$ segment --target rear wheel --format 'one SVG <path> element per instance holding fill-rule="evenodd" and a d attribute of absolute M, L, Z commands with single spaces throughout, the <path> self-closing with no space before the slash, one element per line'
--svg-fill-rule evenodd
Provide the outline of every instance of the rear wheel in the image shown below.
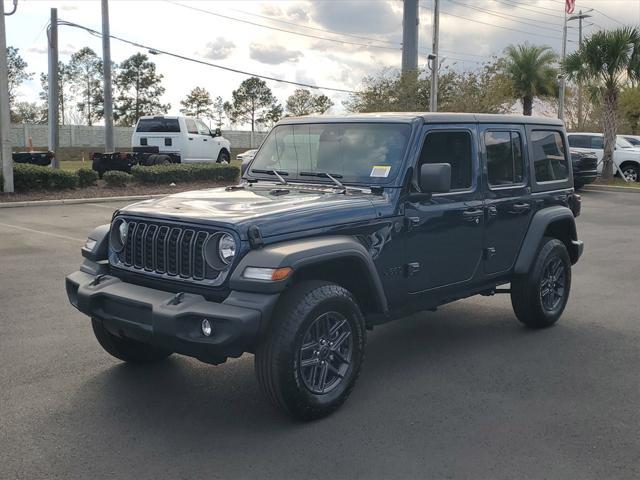
<path fill-rule="evenodd" d="M 264 393 L 275 406 L 297 419 L 309 420 L 325 416 L 336 410 L 348 397 L 358 378 L 364 357 L 365 337 L 364 318 L 351 293 L 339 285 L 322 281 L 311 281 L 298 284 L 284 294 L 275 313 L 269 330 L 262 344 L 257 349 L 255 360 L 257 379 Z"/>
<path fill-rule="evenodd" d="M 157 155 L 154 161 L 153 165 L 167 165 L 171 163 L 171 158 L 167 155 Z"/>
<path fill-rule="evenodd" d="M 551 327 L 560 317 L 568 300 L 571 284 L 571 264 L 566 247 L 561 240 L 544 236 L 542 245 L 535 260 L 528 274 L 515 277 L 511 284 L 511 299 L 515 314 L 520 321 L 528 327 L 537 328 Z"/>
<path fill-rule="evenodd" d="M 230 160 L 230 155 L 228 151 L 224 149 L 220 151 L 217 159 L 217 163 L 229 164 Z"/>
<path fill-rule="evenodd" d="M 92 318 L 92 326 L 96 338 L 105 351 L 116 358 L 131 363 L 151 363 L 163 360 L 172 354 L 172 352 L 144 343 L 129 339 L 118 337 L 110 333 L 104 326 L 102 321 L 96 318 Z"/>

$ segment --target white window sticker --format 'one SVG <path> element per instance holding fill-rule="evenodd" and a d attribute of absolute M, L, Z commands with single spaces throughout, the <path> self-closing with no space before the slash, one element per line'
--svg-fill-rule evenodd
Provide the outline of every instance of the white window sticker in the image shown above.
<path fill-rule="evenodd" d="M 382 165 L 384 166 L 373 166 L 370 175 L 370 177 L 386 178 L 389 174 L 391 169 L 391 166 L 387 165 Z"/>

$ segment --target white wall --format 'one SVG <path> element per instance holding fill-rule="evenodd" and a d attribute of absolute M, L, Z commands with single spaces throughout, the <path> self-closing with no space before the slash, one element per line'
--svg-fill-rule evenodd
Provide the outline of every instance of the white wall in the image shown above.
<path fill-rule="evenodd" d="M 85 147 L 99 150 L 104 147 L 104 126 L 60 125 L 59 142 L 60 147 Z M 32 138 L 33 146 L 37 148 L 48 147 L 48 125 L 12 124 L 9 137 L 12 147 L 28 147 L 28 137 Z M 245 131 L 223 131 L 223 135 L 231 142 L 232 148 L 251 148 L 251 132 Z M 128 150 L 131 146 L 131 136 L 133 132 L 133 127 L 114 127 L 115 145 L 116 149 Z M 254 132 L 253 147 L 259 146 L 267 133 Z"/>

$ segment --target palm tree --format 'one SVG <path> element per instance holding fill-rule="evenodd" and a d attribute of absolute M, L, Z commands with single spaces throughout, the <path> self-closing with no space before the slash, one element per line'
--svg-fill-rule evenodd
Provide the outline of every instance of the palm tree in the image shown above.
<path fill-rule="evenodd" d="M 558 56 L 547 46 L 537 46 L 526 43 L 515 46 L 511 45 L 506 48 L 506 66 L 505 71 L 510 80 L 514 94 L 521 99 L 523 106 L 523 114 L 528 116 L 532 114 L 533 97 L 553 95 L 555 90 L 555 80 L 557 76 L 557 70 L 554 66 Z"/>
<path fill-rule="evenodd" d="M 606 179 L 613 178 L 613 153 L 615 144 L 618 116 L 618 102 L 621 89 L 627 84 L 640 81 L 640 30 L 635 27 L 622 27 L 614 30 L 599 31 L 587 38 L 579 50 L 567 56 L 563 65 L 563 69 L 569 79 L 585 82 L 591 82 L 595 87 L 603 108 L 603 116 L 602 121 L 604 142 L 603 169 L 602 176 Z"/>

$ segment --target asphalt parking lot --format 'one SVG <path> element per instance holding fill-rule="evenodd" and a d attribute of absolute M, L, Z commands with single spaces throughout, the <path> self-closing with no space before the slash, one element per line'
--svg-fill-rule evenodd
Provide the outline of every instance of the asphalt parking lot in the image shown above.
<path fill-rule="evenodd" d="M 76 269 L 80 261 L 79 249 L 91 228 L 108 221 L 117 203 L 0 209 L 0 478 L 150 478 L 344 478 L 587 479 L 640 478 L 640 197 L 634 193 L 589 192 L 583 194 L 583 213 L 578 220 L 579 234 L 586 244 L 583 259 L 574 267 L 572 294 L 562 320 L 555 327 L 542 331 L 525 330 L 515 319 L 507 295 L 473 298 L 380 327 L 369 334 L 367 359 L 359 384 L 343 408 L 327 419 L 307 424 L 294 423 L 273 410 L 263 399 L 254 378 L 251 355 L 214 368 L 179 355 L 154 367 L 130 367 L 108 356 L 95 341 L 87 318 L 69 306 L 64 289 L 64 275 Z"/>

